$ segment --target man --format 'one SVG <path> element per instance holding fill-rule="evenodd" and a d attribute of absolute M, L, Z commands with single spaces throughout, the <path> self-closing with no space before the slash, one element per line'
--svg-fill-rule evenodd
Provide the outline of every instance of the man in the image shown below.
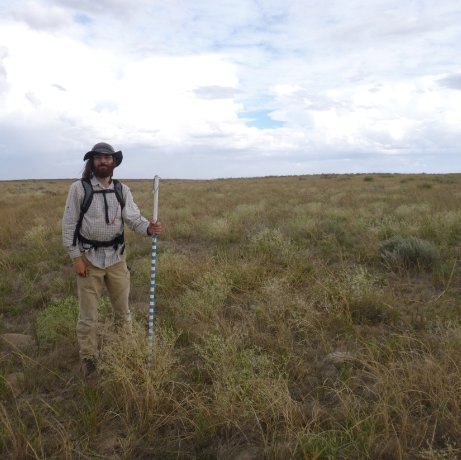
<path fill-rule="evenodd" d="M 122 162 L 123 156 L 121 151 L 115 151 L 111 145 L 100 141 L 84 157 L 86 164 L 81 180 L 74 182 L 70 187 L 65 207 L 62 224 L 63 243 L 73 261 L 74 271 L 77 275 L 77 284 L 80 312 L 77 327 L 77 334 L 83 374 L 86 378 L 97 370 L 97 335 L 98 305 L 105 284 L 113 309 L 115 326 L 119 331 L 131 333 L 131 314 L 128 301 L 130 288 L 130 274 L 127 267 L 124 254 L 124 222 L 135 232 L 146 236 L 161 233 L 161 223 L 150 222 L 142 216 L 128 186 L 112 179 L 113 171 Z"/>

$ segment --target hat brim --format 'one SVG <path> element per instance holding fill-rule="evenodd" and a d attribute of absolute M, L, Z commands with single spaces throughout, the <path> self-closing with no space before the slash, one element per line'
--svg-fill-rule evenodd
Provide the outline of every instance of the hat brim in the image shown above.
<path fill-rule="evenodd" d="M 115 166 L 116 167 L 120 165 L 123 159 L 123 156 L 122 151 L 116 151 L 118 152 L 110 153 L 110 155 L 114 156 L 114 160 Z M 91 150 L 85 154 L 83 161 L 85 161 L 91 158 L 96 154 L 101 154 L 101 152 Z"/>

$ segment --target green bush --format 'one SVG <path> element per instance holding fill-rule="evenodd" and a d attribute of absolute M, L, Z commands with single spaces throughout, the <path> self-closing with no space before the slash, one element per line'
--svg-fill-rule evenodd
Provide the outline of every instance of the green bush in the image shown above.
<path fill-rule="evenodd" d="M 433 243 L 414 237 L 406 237 L 396 236 L 384 241 L 380 245 L 380 253 L 384 263 L 393 269 L 406 269 L 433 270 L 438 264 L 440 260 L 440 255 L 438 250 Z"/>
<path fill-rule="evenodd" d="M 79 312 L 78 302 L 77 298 L 71 296 L 59 301 L 54 302 L 47 306 L 46 309 L 38 314 L 36 322 L 36 332 L 38 341 L 41 346 L 47 346 L 55 344 L 64 339 L 74 338 L 75 334 L 76 323 L 78 318 Z"/>

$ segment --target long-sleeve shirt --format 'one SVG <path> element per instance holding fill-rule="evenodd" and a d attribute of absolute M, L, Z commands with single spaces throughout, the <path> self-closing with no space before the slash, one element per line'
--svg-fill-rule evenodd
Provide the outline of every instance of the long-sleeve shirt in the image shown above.
<path fill-rule="evenodd" d="M 127 185 L 122 184 L 122 192 L 125 202 L 123 211 L 114 193 L 105 194 L 108 206 L 109 225 L 106 221 L 104 198 L 102 193 L 95 193 L 91 204 L 88 210 L 84 215 L 80 231 L 81 235 L 88 240 L 109 241 L 122 234 L 125 221 L 130 229 L 143 236 L 148 236 L 147 231 L 149 221 L 141 215 L 140 211 L 133 199 L 132 193 Z M 105 268 L 121 261 L 123 248 L 103 247 L 87 249 L 77 240 L 77 244 L 73 247 L 74 234 L 80 214 L 80 207 L 84 197 L 84 189 L 79 179 L 70 186 L 62 221 L 62 231 L 63 243 L 72 259 L 84 254 L 90 263 L 101 268 Z M 94 176 L 91 181 L 94 191 L 105 189 Z M 106 189 L 113 189 L 114 185 L 112 181 Z"/>

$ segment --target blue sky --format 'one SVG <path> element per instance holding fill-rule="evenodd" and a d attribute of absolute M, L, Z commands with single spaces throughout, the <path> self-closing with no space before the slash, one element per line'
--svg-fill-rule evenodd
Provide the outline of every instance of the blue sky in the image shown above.
<path fill-rule="evenodd" d="M 461 61 L 459 51 L 461 40 L 461 2 L 454 0 L 431 2 L 424 0 L 194 0 L 62 0 L 0 1 L 0 179 L 58 178 L 79 177 L 84 153 L 100 140 L 124 151 L 124 160 L 116 175 L 126 178 L 149 178 L 157 174 L 165 178 L 203 178 L 355 172 L 460 172 L 461 166 Z"/>

